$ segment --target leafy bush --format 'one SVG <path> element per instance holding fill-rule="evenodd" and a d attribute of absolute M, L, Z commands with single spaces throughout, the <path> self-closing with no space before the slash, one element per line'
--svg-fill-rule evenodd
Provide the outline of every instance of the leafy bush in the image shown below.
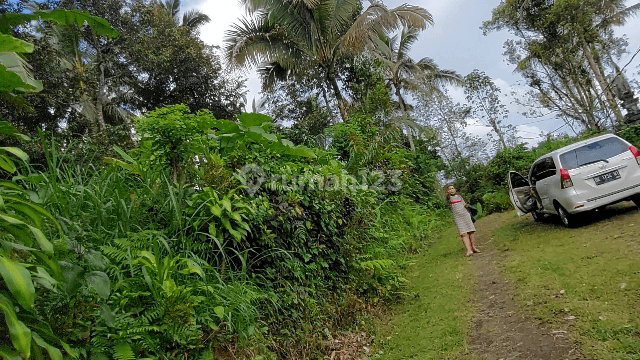
<path fill-rule="evenodd" d="M 513 208 L 508 194 L 506 190 L 502 189 L 496 191 L 487 193 L 483 195 L 482 200 L 484 204 L 483 210 L 487 213 L 491 213 L 505 211 Z"/>
<path fill-rule="evenodd" d="M 618 135 L 636 146 L 640 146 L 640 125 L 630 125 L 632 126 L 628 126 L 624 127 L 618 131 Z"/>

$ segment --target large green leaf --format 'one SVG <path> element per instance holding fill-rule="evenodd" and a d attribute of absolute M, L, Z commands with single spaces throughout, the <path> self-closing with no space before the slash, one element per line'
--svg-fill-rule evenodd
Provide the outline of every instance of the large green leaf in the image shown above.
<path fill-rule="evenodd" d="M 49 255 L 53 255 L 53 246 L 46 238 L 42 231 L 37 228 L 26 223 L 12 216 L 5 214 L 0 214 L 0 219 L 5 221 L 12 225 L 20 226 L 24 226 L 28 228 L 31 232 L 35 238 L 39 245 L 42 250 Z M 7 229 L 7 231 L 10 231 L 12 229 Z M 15 236 L 16 234 L 12 232 Z M 29 243 L 26 244 L 29 245 Z"/>
<path fill-rule="evenodd" d="M 47 350 L 47 351 L 49 355 L 52 360 L 63 360 L 63 357 L 61 351 L 55 347 L 49 344 L 45 341 L 35 332 L 33 332 L 32 335 L 33 339 L 36 343 L 39 346 Z"/>
<path fill-rule="evenodd" d="M 34 45 L 25 41 L 16 38 L 10 35 L 0 34 L 0 52 L 20 52 L 25 53 L 23 52 L 29 53 L 33 51 Z"/>
<path fill-rule="evenodd" d="M 87 11 L 83 11 L 76 9 L 67 10 L 65 9 L 56 9 L 47 11 L 39 11 L 29 14 L 3 14 L 0 18 L 0 32 L 7 34 L 11 26 L 20 25 L 26 21 L 37 20 L 49 20 L 57 23 L 61 25 L 75 25 L 80 26 L 89 25 L 96 33 L 96 34 L 113 38 L 118 36 L 118 31 L 109 24 L 105 19 L 95 16 L 90 15 Z"/>
<path fill-rule="evenodd" d="M 60 270 L 65 279 L 64 283 L 65 291 L 69 294 L 74 294 L 82 285 L 82 281 L 85 270 L 81 267 L 75 264 L 64 262 L 60 262 Z"/>
<path fill-rule="evenodd" d="M 65 282 L 65 277 L 59 264 L 57 260 L 51 258 L 40 251 L 32 251 L 31 254 L 37 258 L 40 265 L 43 265 L 52 276 L 59 282 Z"/>
<path fill-rule="evenodd" d="M 110 291 L 110 281 L 108 277 L 104 272 L 97 271 L 93 271 L 88 274 L 86 278 L 89 284 L 95 289 L 99 296 L 105 299 L 109 297 Z"/>
<path fill-rule="evenodd" d="M 0 121 L 0 134 L 13 135 L 17 133 L 18 132 L 16 128 L 10 123 L 6 121 Z"/>
<path fill-rule="evenodd" d="M 36 276 L 36 282 L 37 282 L 46 288 L 50 290 L 54 290 L 54 286 L 58 283 L 47 271 L 47 270 L 41 267 L 37 267 L 37 272 L 33 274 Z"/>
<path fill-rule="evenodd" d="M 12 173 L 16 171 L 16 167 L 12 160 L 7 157 L 7 156 L 0 154 L 0 167 L 6 171 L 10 173 Z M 1 79 L 0 82 L 2 81 Z"/>
<path fill-rule="evenodd" d="M 0 346 L 0 358 L 4 359 L 5 360 L 21 360 L 22 358 L 19 354 L 13 351 L 7 346 L 2 345 L 4 346 Z"/>
<path fill-rule="evenodd" d="M 19 158 L 24 161 L 27 162 L 29 161 L 29 156 L 22 150 L 18 148 L 14 147 L 0 147 L 0 151 L 3 151 L 8 152 Z"/>
<path fill-rule="evenodd" d="M 29 358 L 31 347 L 31 332 L 27 326 L 18 319 L 14 309 L 13 303 L 8 298 L 1 294 L 0 295 L 0 308 L 3 312 L 4 316 L 10 335 L 13 344 L 16 349 L 21 354 L 24 359 Z"/>
<path fill-rule="evenodd" d="M 142 175 L 142 173 L 139 165 L 135 164 L 136 163 L 132 164 L 120 160 L 109 157 L 104 157 L 103 161 L 108 164 L 118 166 L 136 175 Z"/>
<path fill-rule="evenodd" d="M 272 118 L 266 115 L 255 113 L 243 113 L 238 116 L 238 118 L 244 127 L 249 128 L 253 126 L 260 126 L 265 123 L 272 123 Z"/>
<path fill-rule="evenodd" d="M 14 52 L 0 52 L 0 91 L 8 91 L 15 90 L 37 92 L 42 90 L 42 82 L 34 79 L 31 73 L 30 66 L 20 55 Z"/>
<path fill-rule="evenodd" d="M 35 291 L 29 271 L 23 266 L 6 257 L 0 255 L 0 273 L 10 291 L 23 308 L 29 310 L 33 309 L 35 298 Z"/>

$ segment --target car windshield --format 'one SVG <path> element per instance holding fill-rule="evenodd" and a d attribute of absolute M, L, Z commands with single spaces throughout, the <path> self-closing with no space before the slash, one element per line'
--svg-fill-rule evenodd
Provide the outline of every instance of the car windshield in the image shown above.
<path fill-rule="evenodd" d="M 567 170 L 574 169 L 589 164 L 600 162 L 608 162 L 607 159 L 608 159 L 628 151 L 628 145 L 621 140 L 615 137 L 611 137 L 584 145 L 576 149 L 567 152 L 560 155 L 560 160 L 563 168 Z"/>

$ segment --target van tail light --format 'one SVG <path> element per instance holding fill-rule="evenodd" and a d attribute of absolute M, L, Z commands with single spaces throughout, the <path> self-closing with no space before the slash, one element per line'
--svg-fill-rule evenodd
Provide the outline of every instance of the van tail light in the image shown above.
<path fill-rule="evenodd" d="M 635 158 L 639 166 L 640 164 L 640 152 L 635 146 L 631 145 L 628 147 L 631 152 Z"/>
<path fill-rule="evenodd" d="M 560 169 L 561 187 L 563 189 L 573 187 L 573 184 L 570 176 L 568 172 L 563 168 Z"/>

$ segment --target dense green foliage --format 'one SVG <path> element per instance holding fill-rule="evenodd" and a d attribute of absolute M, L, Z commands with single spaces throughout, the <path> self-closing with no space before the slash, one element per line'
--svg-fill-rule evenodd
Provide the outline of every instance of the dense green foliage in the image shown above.
<path fill-rule="evenodd" d="M 72 350 L 88 357 L 157 357 L 172 353 L 202 355 L 240 344 L 256 353 L 295 357 L 321 352 L 320 341 L 309 340 L 327 332 L 356 323 L 359 310 L 350 307 L 350 297 L 379 301 L 396 299 L 405 284 L 397 270 L 406 251 L 422 247 L 427 231 L 419 227 L 397 239 L 385 211 L 389 203 L 402 208 L 410 205 L 401 182 L 408 180 L 423 187 L 413 187 L 408 195 L 421 199 L 427 204 L 438 204 L 435 177 L 438 162 L 433 151 L 398 150 L 402 135 L 395 126 L 376 128 L 368 115 L 354 116 L 352 122 L 331 128 L 336 140 L 329 151 L 296 146 L 277 135 L 269 133 L 270 118 L 257 114 L 242 114 L 237 122 L 215 119 L 208 111 L 191 114 L 186 106 L 172 106 L 153 111 L 136 121 L 141 140 L 129 153 L 116 148 L 119 158 L 106 158 L 108 165 L 75 163 L 73 153 L 59 152 L 56 142 L 41 138 L 47 158 L 46 172 L 23 169 L 34 177 L 26 186 L 60 224 L 60 233 L 48 227 L 46 233 L 53 239 L 63 276 L 51 292 L 38 292 L 37 313 Z M 246 186 L 251 173 L 243 172 L 244 164 L 254 164 L 264 171 L 268 180 L 257 189 Z M 431 229 L 442 221 L 440 214 L 421 226 Z M 413 219 L 395 216 L 394 221 L 408 221 L 408 227 L 418 226 Z M 333 160 L 338 151 L 346 157 L 346 163 Z M 411 165 L 417 158 L 426 161 L 418 167 Z M 378 173 L 364 174 L 361 169 L 376 169 Z M 351 313 L 348 318 L 336 315 L 342 312 Z M 297 347 L 306 342 L 310 349 Z"/>
<path fill-rule="evenodd" d="M 378 1 L 365 8 L 361 1 L 242 1 L 250 17 L 229 31 L 225 56 L 236 66 L 257 65 L 268 98 L 244 114 L 244 81 L 224 69 L 217 48 L 203 44 L 197 30 L 210 19 L 196 10 L 180 14 L 180 1 L 110 0 L 53 0 L 36 3 L 0 1 L 0 118 L 0 179 L 0 358 L 156 359 L 197 358 L 303 359 L 327 356 L 327 344 L 346 331 L 371 331 L 370 309 L 377 304 L 389 304 L 406 296 L 403 274 L 414 253 L 431 250 L 434 235 L 448 224 L 440 178 L 455 178 L 461 193 L 483 213 L 510 209 L 505 187 L 507 170 L 526 172 L 536 157 L 584 137 L 550 137 L 531 150 L 516 144 L 494 81 L 477 70 L 463 81 L 454 71 L 442 70 L 428 57 L 415 62 L 408 53 L 419 32 L 434 21 L 425 9 L 409 4 L 390 9 Z M 501 150 L 492 159 L 484 158 L 486 144 L 463 134 L 469 113 L 484 120 L 499 137 Z M 465 85 L 470 105 L 447 103 L 444 85 Z M 619 130 L 636 144 L 640 139 L 637 126 Z M 403 99 L 407 92 L 421 98 L 415 108 Z M 427 120 L 416 122 L 420 105 Z"/>

